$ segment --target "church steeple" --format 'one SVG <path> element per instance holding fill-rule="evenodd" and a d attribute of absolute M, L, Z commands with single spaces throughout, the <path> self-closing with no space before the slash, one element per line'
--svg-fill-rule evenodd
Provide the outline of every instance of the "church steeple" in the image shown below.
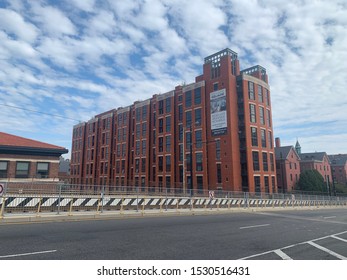
<path fill-rule="evenodd" d="M 295 146 L 295 149 L 298 155 L 302 154 L 301 153 L 301 147 L 297 139 Z"/>

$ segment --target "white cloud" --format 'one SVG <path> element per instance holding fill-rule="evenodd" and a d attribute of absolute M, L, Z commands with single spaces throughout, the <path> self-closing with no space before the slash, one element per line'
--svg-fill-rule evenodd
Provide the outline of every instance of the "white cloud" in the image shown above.
<path fill-rule="evenodd" d="M 35 41 L 38 35 L 38 30 L 33 24 L 26 22 L 25 21 L 21 15 L 14 11 L 0 8 L 0 30 L 4 31 L 8 34 L 13 34 L 20 40 L 30 43 Z"/>
<path fill-rule="evenodd" d="M 21 1 L 13 0 L 3 4 L 0 10 L 0 102 L 20 105 L 37 110 L 60 113 L 74 119 L 87 120 L 94 115 L 110 109 L 130 105 L 133 101 L 149 99 L 153 94 L 168 92 L 181 82 L 191 83 L 201 72 L 204 57 L 227 47 L 239 53 L 241 69 L 258 64 L 266 68 L 271 88 L 273 114 L 274 134 L 281 137 L 283 143 L 295 141 L 297 136 L 306 151 L 323 149 L 333 151 L 347 152 L 343 141 L 345 137 L 347 96 L 344 92 L 347 86 L 345 75 L 347 71 L 347 5 L 340 1 L 281 1 L 195 0 L 114 1 L 74 0 L 61 3 L 52 1 Z M 6 108 L 0 111 L 0 116 L 10 120 L 9 125 L 0 124 L 0 130 L 39 131 L 51 121 L 52 135 L 55 128 L 62 134 L 60 141 L 71 140 L 71 120 L 43 118 L 42 127 L 38 127 L 40 116 L 23 111 Z"/>
<path fill-rule="evenodd" d="M 92 12 L 94 10 L 95 0 L 69 0 L 66 2 L 72 2 L 77 8 L 87 12 Z"/>
<path fill-rule="evenodd" d="M 42 6 L 38 3 L 32 1 L 32 11 L 35 15 L 33 19 L 36 22 L 40 24 L 40 28 L 45 31 L 48 35 L 57 36 L 65 34 L 68 35 L 76 35 L 76 29 L 74 25 L 68 17 L 59 9 L 52 6 Z"/>

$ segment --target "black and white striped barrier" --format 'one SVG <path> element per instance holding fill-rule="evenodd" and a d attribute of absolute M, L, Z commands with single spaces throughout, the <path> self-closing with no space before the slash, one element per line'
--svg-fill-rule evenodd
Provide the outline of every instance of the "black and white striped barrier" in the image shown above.
<path fill-rule="evenodd" d="M 124 210 L 175 209 L 194 209 L 213 208 L 217 209 L 221 208 L 245 208 L 294 207 L 315 206 L 346 205 L 346 200 L 342 201 L 317 200 L 300 200 L 278 199 L 255 199 L 233 198 L 204 198 L 194 197 L 190 198 L 184 197 L 169 197 L 119 196 L 91 196 L 87 197 L 83 196 L 44 196 L 27 195 L 23 196 L 19 195 L 13 196 L 10 195 L 5 197 L 0 197 L 0 215 L 9 212 L 30 212 L 83 211 Z"/>

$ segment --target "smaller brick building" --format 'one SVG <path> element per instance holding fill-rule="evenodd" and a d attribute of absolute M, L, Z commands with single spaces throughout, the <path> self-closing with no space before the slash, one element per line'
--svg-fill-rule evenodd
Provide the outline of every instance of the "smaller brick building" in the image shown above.
<path fill-rule="evenodd" d="M 301 159 L 300 164 L 301 171 L 309 170 L 313 170 L 316 169 L 323 177 L 327 185 L 327 191 L 331 191 L 331 187 L 330 185 L 332 182 L 332 173 L 330 163 L 328 156 L 325 152 L 316 152 L 312 153 L 301 153 L 300 156 Z"/>
<path fill-rule="evenodd" d="M 278 190 L 280 192 L 291 192 L 295 187 L 299 179 L 300 175 L 300 157 L 297 153 L 293 146 L 285 146 L 281 147 L 278 137 L 276 139 L 275 155 L 276 159 L 276 171 Z"/>
<path fill-rule="evenodd" d="M 59 163 L 59 157 L 69 151 L 62 147 L 49 144 L 9 134 L 0 132 L 0 181 L 40 181 L 58 181 Z"/>
<path fill-rule="evenodd" d="M 347 186 L 347 154 L 339 154 L 335 155 L 329 155 L 329 158 L 331 162 L 331 166 L 332 174 L 334 182 L 343 185 Z"/>

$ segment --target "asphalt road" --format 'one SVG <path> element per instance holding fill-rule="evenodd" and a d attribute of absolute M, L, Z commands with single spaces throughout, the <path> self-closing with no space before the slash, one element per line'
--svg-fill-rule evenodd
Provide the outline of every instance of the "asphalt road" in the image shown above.
<path fill-rule="evenodd" d="M 52 260 L 63 259 L 67 260 L 100 259 L 108 260 L 149 259 L 205 260 L 230 259 L 291 259 L 308 260 L 347 259 L 347 209 L 341 209 L 323 210 L 310 210 L 232 213 L 215 215 L 136 218 L 120 220 L 101 220 L 70 222 L 55 222 L 31 224 L 0 225 L 0 259 L 32 259 L 36 260 L 47 259 Z"/>

